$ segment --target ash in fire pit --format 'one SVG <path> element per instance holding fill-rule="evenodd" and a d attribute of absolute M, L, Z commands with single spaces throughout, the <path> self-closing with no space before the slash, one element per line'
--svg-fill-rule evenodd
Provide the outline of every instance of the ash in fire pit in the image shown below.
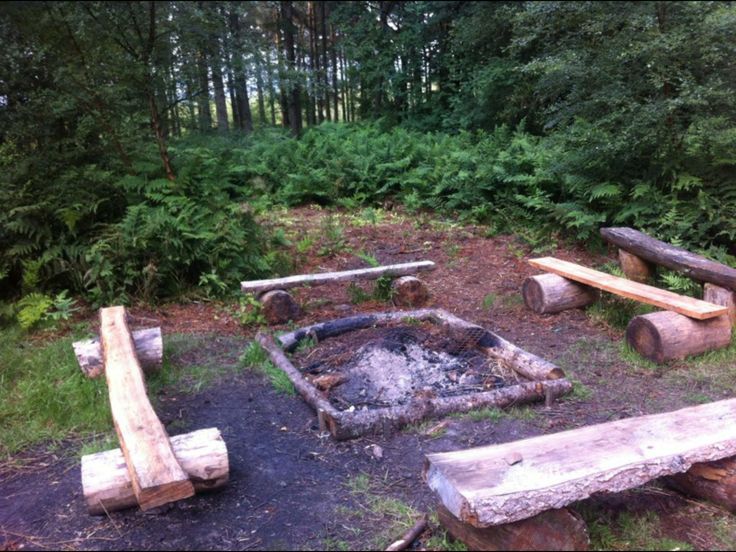
<path fill-rule="evenodd" d="M 317 385 L 328 391 L 328 399 L 338 410 L 349 410 L 357 408 L 377 408 L 407 404 L 416 398 L 448 397 L 500 388 L 510 379 L 515 383 L 516 379 L 510 371 L 503 371 L 499 364 L 476 349 L 473 343 L 464 343 L 451 339 L 435 324 L 425 322 L 418 326 L 399 326 L 359 330 L 321 343 L 315 349 L 300 352 L 295 360 L 306 367 L 303 371 Z"/>

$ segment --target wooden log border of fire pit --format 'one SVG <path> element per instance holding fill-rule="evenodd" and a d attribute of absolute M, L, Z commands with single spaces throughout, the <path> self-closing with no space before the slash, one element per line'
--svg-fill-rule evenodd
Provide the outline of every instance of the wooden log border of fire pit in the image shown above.
<path fill-rule="evenodd" d="M 269 334 L 259 333 L 255 338 L 268 353 L 273 363 L 287 375 L 306 402 L 316 410 L 321 429 L 329 431 L 338 441 L 380 431 L 388 431 L 429 418 L 487 407 L 503 407 L 543 400 L 549 405 L 556 398 L 571 391 L 572 385 L 557 366 L 521 349 L 486 329 L 467 322 L 441 309 L 422 309 L 418 310 L 360 315 L 308 326 L 278 337 L 279 345 Z M 405 405 L 350 412 L 337 410 L 312 384 L 307 381 L 284 353 L 293 351 L 303 339 L 309 337 L 318 341 L 354 330 L 383 326 L 402 320 L 427 321 L 443 326 L 455 339 L 471 339 L 478 348 L 491 358 L 500 360 L 528 381 L 495 390 L 451 397 L 417 398 Z"/>

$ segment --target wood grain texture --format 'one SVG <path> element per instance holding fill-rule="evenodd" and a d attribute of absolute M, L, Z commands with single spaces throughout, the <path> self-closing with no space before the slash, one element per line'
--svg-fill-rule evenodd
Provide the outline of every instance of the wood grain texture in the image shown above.
<path fill-rule="evenodd" d="M 589 550 L 590 543 L 586 524 L 577 514 L 567 509 L 549 510 L 530 518 L 511 523 L 483 528 L 477 528 L 459 520 L 440 504 L 437 511 L 439 521 L 452 536 L 466 545 L 468 550 L 477 551 L 582 551 Z"/>
<path fill-rule="evenodd" d="M 505 444 L 427 455 L 425 469 L 426 480 L 448 510 L 461 521 L 479 527 L 509 523 L 530 517 L 547 510 L 560 508 L 598 492 L 617 492 L 638 486 L 658 477 L 684 472 L 696 463 L 722 459 L 736 454 L 736 398 L 679 410 L 674 412 L 626 419 L 523 440 Z"/>
<path fill-rule="evenodd" d="M 88 512 L 93 515 L 99 515 L 136 506 L 137 502 L 122 450 L 118 449 L 83 456 L 81 464 L 82 485 Z M 227 449 L 218 428 L 208 428 L 172 437 L 171 442 L 175 456 L 193 484 L 195 491 L 199 493 L 219 488 L 225 485 L 229 476 L 229 466 Z"/>
<path fill-rule="evenodd" d="M 542 274 L 527 278 L 522 285 L 522 296 L 527 307 L 534 312 L 541 314 L 557 313 L 568 309 L 584 307 L 596 301 L 598 297 L 597 290 L 554 274 Z"/>
<path fill-rule="evenodd" d="M 566 261 L 549 257 L 528 260 L 531 265 L 540 269 L 621 296 L 682 314 L 700 320 L 717 317 L 727 313 L 727 308 L 712 304 L 689 297 L 682 296 L 665 290 L 614 276 Z"/>
<path fill-rule="evenodd" d="M 656 363 L 661 363 L 671 360 L 681 359 L 713 350 L 729 346 L 731 341 L 731 324 L 727 315 L 705 320 L 696 320 L 667 310 L 634 317 L 627 326 L 626 339 L 630 346 L 644 357 Z"/>
<path fill-rule="evenodd" d="M 697 280 L 713 283 L 736 291 L 736 269 L 711 260 L 678 247 L 663 242 L 631 228 L 621 227 L 612 227 L 600 229 L 601 236 L 609 242 L 648 261 L 683 273 Z"/>
<path fill-rule="evenodd" d="M 241 282 L 241 291 L 245 293 L 261 294 L 273 290 L 283 290 L 300 286 L 314 286 L 337 282 L 377 279 L 384 276 L 397 277 L 415 274 L 424 271 L 431 271 L 437 267 L 433 261 L 420 261 L 407 263 L 383 266 L 372 268 L 304 275 L 297 275 L 281 278 Z"/>
<path fill-rule="evenodd" d="M 161 369 L 163 353 L 163 345 L 161 329 L 157 327 L 133 331 L 132 335 L 137 357 L 143 369 L 147 374 Z M 103 357 L 101 344 L 99 338 L 75 342 L 72 345 L 78 362 L 82 371 L 87 377 L 94 378 L 98 377 L 104 373 Z"/>
<path fill-rule="evenodd" d="M 146 510 L 174 501 L 194 495 L 194 488 L 187 475 L 177 461 L 165 430 L 148 400 L 143 374 L 136 356 L 134 344 L 126 320 L 126 312 L 123 306 L 100 309 L 100 332 L 111 411 L 119 441 L 125 458 L 133 489 L 141 509 Z"/>

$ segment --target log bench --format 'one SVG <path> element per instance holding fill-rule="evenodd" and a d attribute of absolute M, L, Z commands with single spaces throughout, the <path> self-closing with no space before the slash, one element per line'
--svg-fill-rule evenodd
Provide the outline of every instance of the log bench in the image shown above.
<path fill-rule="evenodd" d="M 431 271 L 437 267 L 433 261 L 414 262 L 345 271 L 298 275 L 279 278 L 241 282 L 241 292 L 254 294 L 261 303 L 264 316 L 270 324 L 280 324 L 299 317 L 301 310 L 287 289 L 302 286 L 314 286 L 340 282 L 352 282 L 364 280 L 373 280 L 383 277 L 397 278 L 392 284 L 393 302 L 399 306 L 410 307 L 422 306 L 430 298 L 425 284 L 413 275 L 423 271 Z"/>
<path fill-rule="evenodd" d="M 642 356 L 658 363 L 681 358 L 728 346 L 731 340 L 731 325 L 726 306 L 683 296 L 636 281 L 621 278 L 556 258 L 546 257 L 528 261 L 531 265 L 549 273 L 528 278 L 522 286 L 522 294 L 528 307 L 538 313 L 552 313 L 571 308 L 585 306 L 596 300 L 596 288 L 624 297 L 668 310 L 634 317 L 626 330 L 626 341 Z"/>
<path fill-rule="evenodd" d="M 704 301 L 727 307 L 731 324 L 736 323 L 736 269 L 656 239 L 632 228 L 621 227 L 601 228 L 600 233 L 605 240 L 619 248 L 619 261 L 627 278 L 644 281 L 651 275 L 654 264 L 659 265 L 682 273 L 697 281 L 704 283 Z"/>
<path fill-rule="evenodd" d="M 220 487 L 227 481 L 229 468 L 225 444 L 216 428 L 191 433 L 170 439 L 147 397 L 145 382 L 142 369 L 136 353 L 137 344 L 127 325 L 127 315 L 124 306 L 100 309 L 100 338 L 97 343 L 107 384 L 112 417 L 121 448 L 114 450 L 82 457 L 82 475 L 83 491 L 90 514 L 101 514 L 138 504 L 144 511 L 192 496 L 197 491 Z M 88 343 L 83 349 L 96 354 L 95 348 Z M 156 327 L 157 338 L 160 343 L 160 330 Z M 154 357 L 160 358 L 160 345 Z"/>
<path fill-rule="evenodd" d="M 733 457 L 736 453 L 736 398 L 682 409 L 674 412 L 636 417 L 508 443 L 426 455 L 424 478 L 440 500 L 439 518 L 449 531 L 473 549 L 585 549 L 587 538 L 579 517 L 564 511 L 571 503 L 585 499 L 596 493 L 612 493 L 634 488 L 659 477 L 675 476 L 674 485 L 697 497 L 711 499 L 733 511 L 736 507 L 736 481 Z M 538 533 L 545 538 L 532 539 L 533 533 Z"/>

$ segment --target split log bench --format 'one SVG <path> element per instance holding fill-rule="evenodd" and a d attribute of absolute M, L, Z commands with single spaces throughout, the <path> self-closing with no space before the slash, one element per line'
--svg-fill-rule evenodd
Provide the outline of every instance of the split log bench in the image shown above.
<path fill-rule="evenodd" d="M 412 275 L 424 271 L 431 271 L 437 267 L 433 261 L 420 261 L 407 263 L 344 271 L 302 275 L 296 275 L 280 278 L 241 282 L 241 292 L 254 294 L 261 303 L 266 320 L 273 325 L 297 319 L 301 312 L 300 308 L 291 295 L 285 290 L 301 286 L 313 286 L 339 282 L 353 282 L 363 280 L 372 280 L 384 277 L 397 278 L 392 284 L 393 299 L 397 305 L 414 307 L 423 305 L 430 296 L 425 283 Z"/>
<path fill-rule="evenodd" d="M 227 481 L 229 469 L 226 446 L 217 428 L 197 431 L 170 439 L 147 397 L 144 376 L 136 352 L 136 343 L 128 327 L 124 306 L 100 309 L 100 334 L 99 345 L 107 383 L 113 421 L 122 448 L 82 457 L 82 484 L 88 511 L 92 514 L 100 514 L 138 504 L 142 510 L 147 510 L 194 495 L 198 491 L 220 487 Z M 88 343 L 85 351 L 94 350 Z M 161 347 L 154 356 L 160 357 Z M 85 361 L 91 357 L 83 356 Z"/>
<path fill-rule="evenodd" d="M 733 511 L 736 507 L 736 478 L 734 472 L 736 449 L 736 398 L 683 409 L 674 412 L 631 418 L 508 443 L 451 452 L 427 454 L 423 476 L 440 501 L 439 517 L 450 533 L 473 549 L 497 550 L 508 549 L 587 549 L 585 526 L 577 516 L 565 510 L 568 505 L 597 493 L 613 493 L 636 487 L 660 477 L 674 476 L 674 486 L 685 489 L 690 495 L 715 501 Z"/>
<path fill-rule="evenodd" d="M 728 307 L 680 295 L 635 281 L 621 278 L 556 258 L 546 257 L 528 261 L 533 266 L 551 273 L 527 278 L 522 287 L 522 294 L 528 307 L 538 313 L 549 313 L 587 305 L 596 300 L 596 292 L 591 288 L 596 288 L 667 310 L 635 317 L 628 326 L 626 334 L 628 343 L 643 356 L 657 363 L 681 358 L 728 346 L 731 340 L 731 324 L 728 317 Z"/>

